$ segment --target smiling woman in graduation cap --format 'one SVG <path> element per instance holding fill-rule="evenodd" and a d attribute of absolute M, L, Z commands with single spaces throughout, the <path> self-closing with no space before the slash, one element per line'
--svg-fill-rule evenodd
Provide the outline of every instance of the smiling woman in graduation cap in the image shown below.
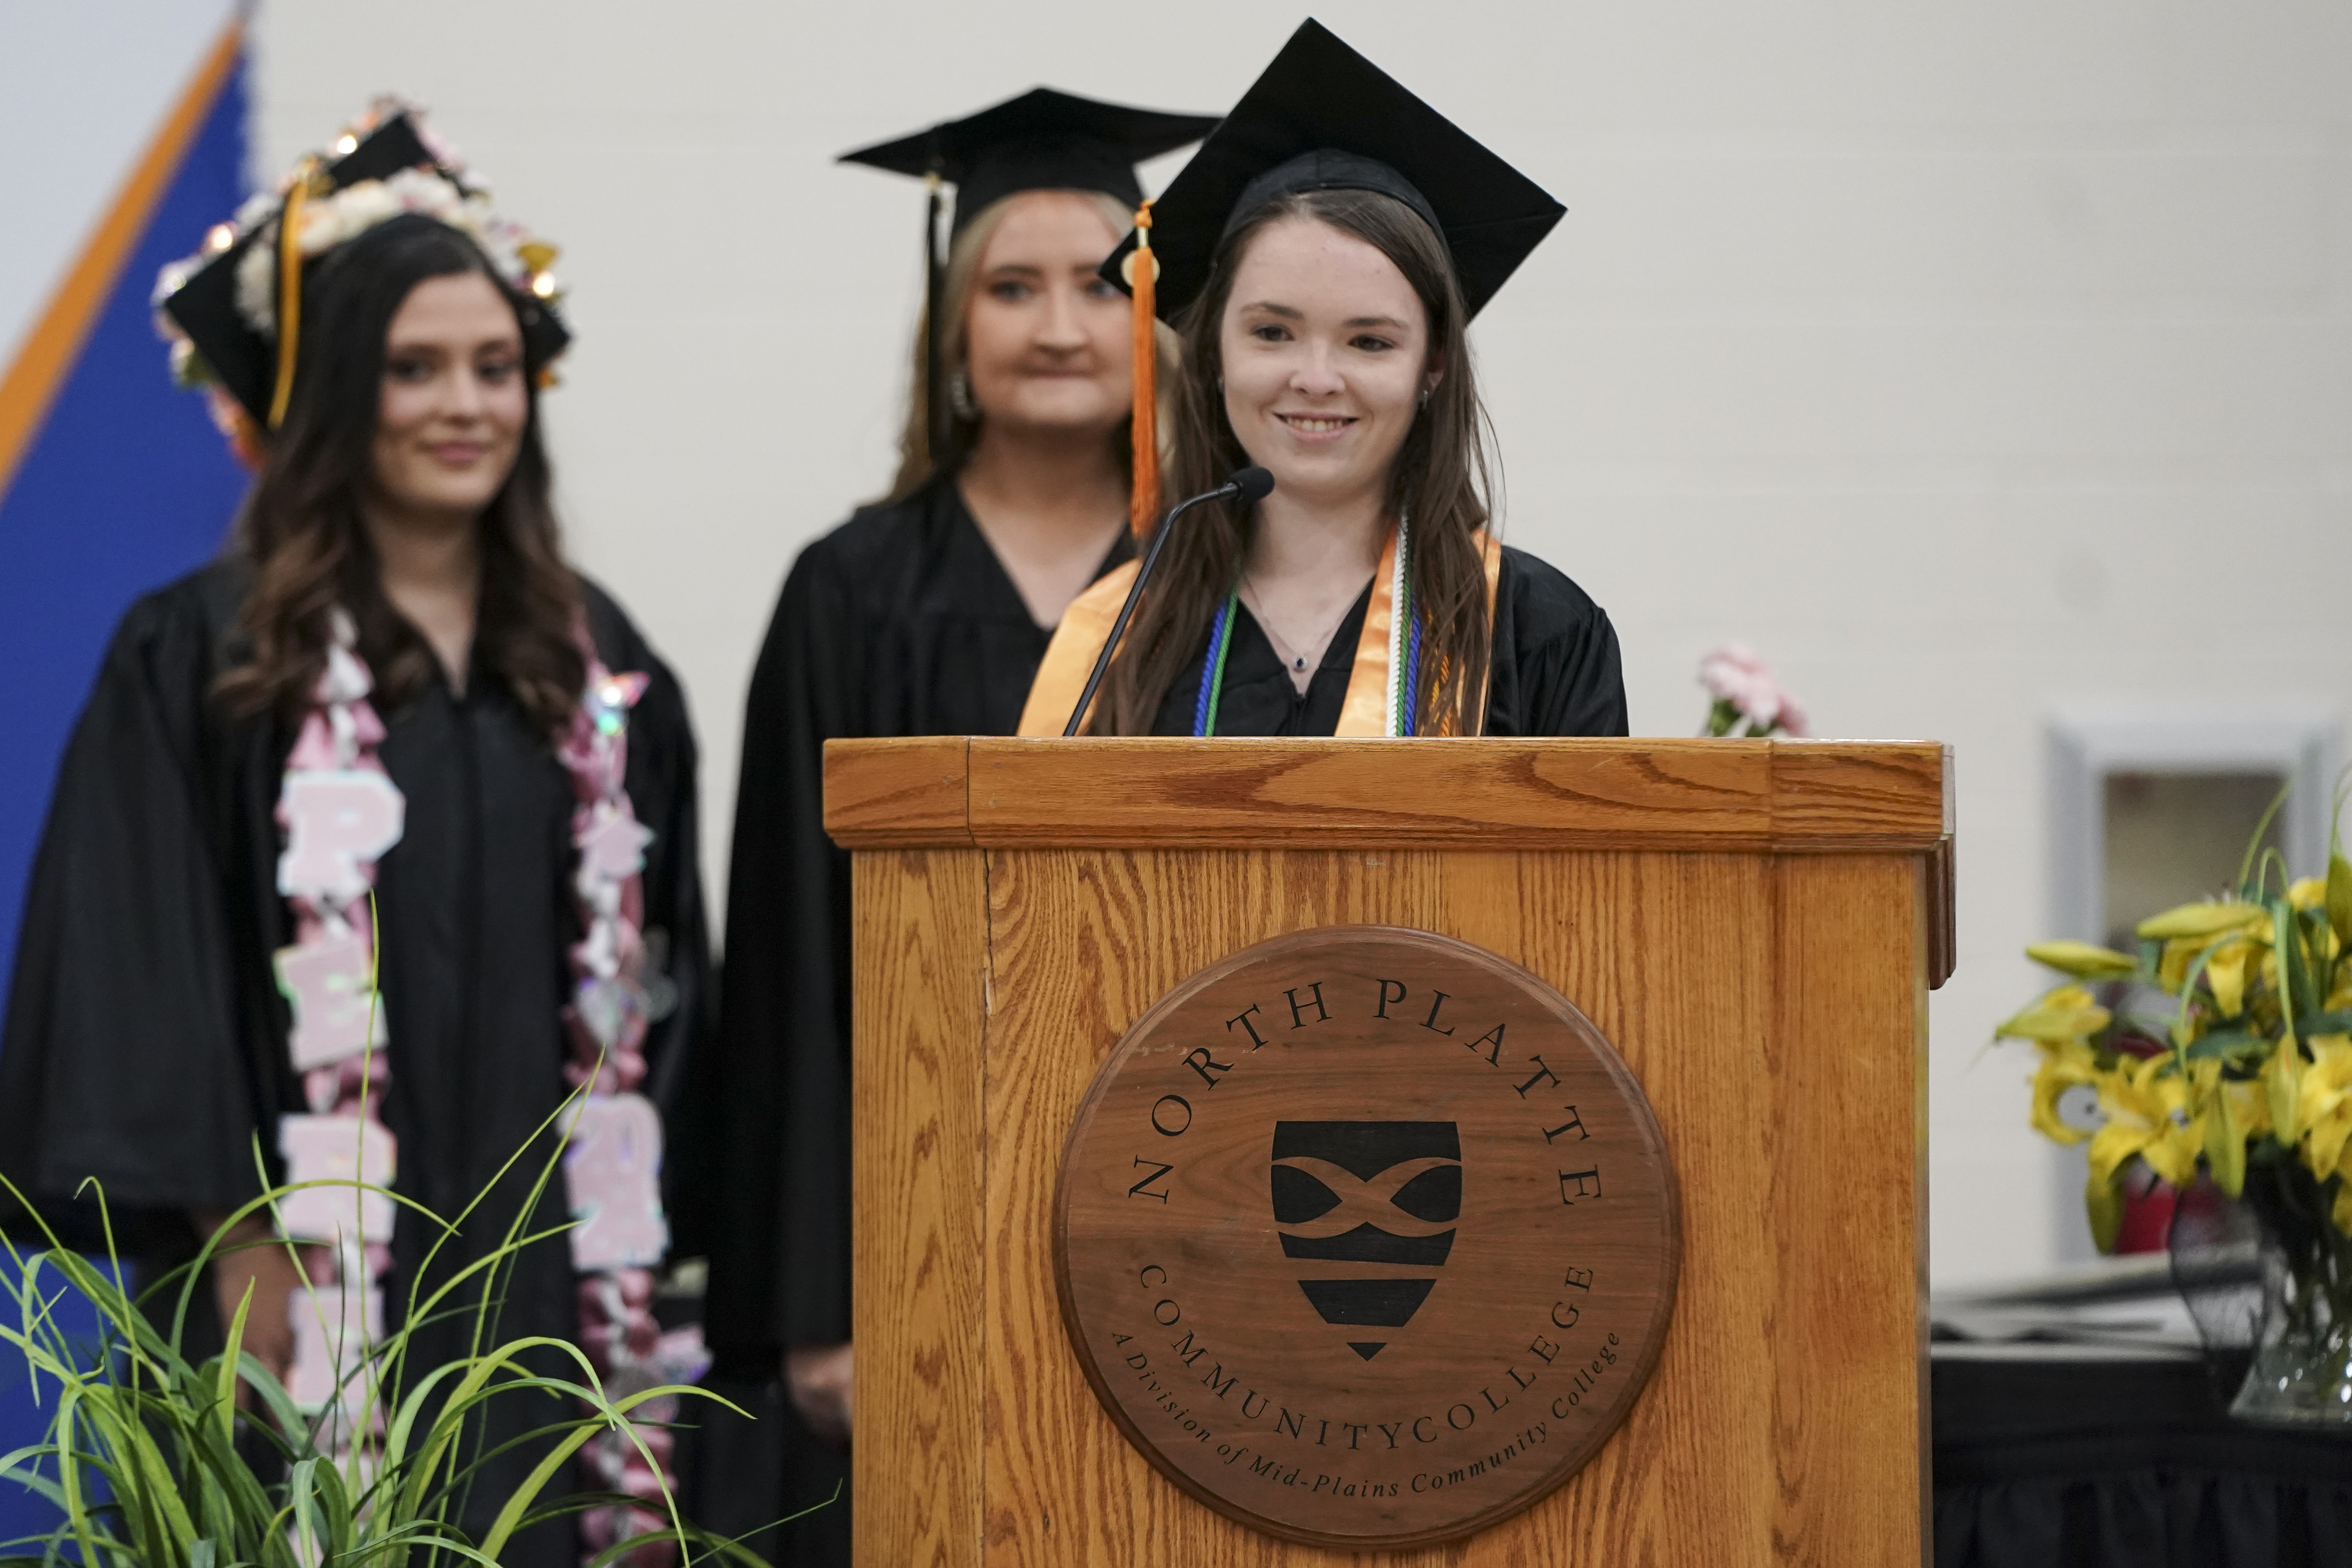
<path fill-rule="evenodd" d="M 722 1055 L 711 1089 L 723 1127 L 724 1216 L 714 1236 L 707 1321 L 724 1373 L 773 1372 L 786 1352 L 792 1401 L 807 1422 L 837 1444 L 849 1427 L 849 865 L 822 827 L 821 748 L 832 738 L 1012 731 L 1054 626 L 1072 595 L 1131 552 L 1130 521 L 1158 513 L 1150 426 L 1129 444 L 1136 337 L 1123 297 L 1097 274 L 1141 199 L 1135 164 L 1200 139 L 1214 120 L 1115 106 L 1041 88 L 966 118 L 844 158 L 929 182 L 922 246 L 929 296 L 918 337 L 898 476 L 888 495 L 804 549 L 786 581 L 749 693 L 733 847 Z M 945 258 L 937 247 L 943 184 L 954 186 Z M 1140 369 L 1153 371 L 1164 333 L 1145 331 Z"/>
<path fill-rule="evenodd" d="M 563 560 L 537 410 L 541 377 L 567 342 L 547 247 L 511 226 L 411 110 L 388 101 L 163 277 L 161 313 L 183 379 L 205 386 L 258 470 L 225 556 L 136 603 L 123 618 L 68 747 L 32 877 L 0 1058 L 0 1169 L 55 1219 L 88 1221 L 82 1183 L 96 1180 L 132 1249 L 168 1265 L 270 1179 L 301 1183 L 359 1173 L 460 1225 L 453 1237 L 412 1210 L 314 1188 L 282 1204 L 284 1234 L 304 1241 L 316 1300 L 301 1297 L 285 1248 L 256 1244 L 215 1267 L 224 1315 L 256 1285 L 245 1340 L 313 1411 L 364 1397 L 358 1342 L 334 1345 L 326 1326 L 389 1322 L 519 1234 L 587 1219 L 459 1289 L 409 1342 L 406 1386 L 473 1346 L 475 1301 L 495 1285 L 488 1344 L 540 1334 L 587 1346 L 613 1381 L 696 1371 L 689 1347 L 660 1339 L 649 1306 L 666 1236 L 656 1161 L 615 1156 L 659 1148 L 659 1115 L 700 1025 L 709 984 L 697 859 L 695 748 L 680 689 L 620 607 Z M 480 1473 L 472 1532 L 546 1450 L 544 1394 L 493 1401 Z M 564 1564 L 650 1521 L 641 1510 L 604 1509 L 516 1536 L 504 1563 Z M 604 1434 L 581 1459 L 591 1488 L 642 1493 L 648 1476 L 625 1436 Z M 529 1191 L 553 1151 L 549 1121 L 575 1088 L 586 1096 L 564 1171 L 534 1210 Z M 532 1352 L 545 1373 L 576 1376 L 570 1357 Z M 237 1227 L 257 1244 L 271 1235 L 267 1211 Z"/>
<path fill-rule="evenodd" d="M 1566 576 L 1490 532 L 1482 411 L 1474 384 L 1465 327 L 1562 215 L 1553 199 L 1312 20 L 1300 28 L 1168 189 L 1105 270 L 1133 281 L 1148 258 L 1157 283 L 1135 297 L 1176 322 L 1186 364 L 1173 398 L 1170 490 L 1179 496 L 1208 491 L 1245 464 L 1269 470 L 1275 489 L 1260 501 L 1213 501 L 1178 521 L 1088 714 L 1085 733 L 1199 735 L 1623 735 L 1627 722 L 1617 643 L 1606 615 Z M 1134 577 L 1130 565 L 1108 574 L 1068 609 L 1025 708 L 1020 733 L 1061 734 Z"/>

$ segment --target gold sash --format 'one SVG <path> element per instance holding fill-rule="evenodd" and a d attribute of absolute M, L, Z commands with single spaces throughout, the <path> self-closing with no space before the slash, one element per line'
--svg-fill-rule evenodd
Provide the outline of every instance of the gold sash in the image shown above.
<path fill-rule="evenodd" d="M 1055 631 L 1027 698 L 1016 734 L 1026 737 L 1061 735 L 1140 564 L 1131 560 L 1106 574 L 1070 605 Z M 1335 735 L 1379 737 L 1387 733 L 1391 634 L 1395 614 L 1394 593 L 1396 531 L 1391 528 L 1374 575 L 1370 597 Z M 1490 628 L 1498 588 L 1500 549 L 1483 531 L 1475 537 L 1484 561 Z M 1483 731 L 1486 692 L 1483 683 L 1473 710 L 1474 722 Z"/>

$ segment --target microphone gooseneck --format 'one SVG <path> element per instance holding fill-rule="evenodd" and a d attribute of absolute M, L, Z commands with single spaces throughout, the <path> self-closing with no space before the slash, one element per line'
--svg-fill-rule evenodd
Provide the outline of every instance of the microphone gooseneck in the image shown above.
<path fill-rule="evenodd" d="M 1239 469 L 1220 487 L 1182 500 L 1168 510 L 1155 532 L 1139 570 L 1062 734 L 1066 737 L 1076 735 L 1092 703 L 1110 661 L 1122 638 L 1142 591 L 1180 516 L 1197 505 L 1231 497 L 1255 504 L 1276 488 L 1274 479 L 1265 468 L 1254 466 Z"/>

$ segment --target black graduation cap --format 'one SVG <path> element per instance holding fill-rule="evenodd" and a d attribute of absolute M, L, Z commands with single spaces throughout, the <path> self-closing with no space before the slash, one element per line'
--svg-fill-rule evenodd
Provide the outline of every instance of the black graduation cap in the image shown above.
<path fill-rule="evenodd" d="M 1043 189 L 1103 191 L 1132 208 L 1142 199 L 1135 164 L 1199 140 L 1218 123 L 1215 117 L 1164 112 L 1103 102 L 1041 87 L 961 120 L 942 122 L 921 132 L 842 154 L 839 159 L 915 177 L 931 176 L 957 186 L 950 238 L 991 204 L 1021 191 Z M 925 420 L 934 462 L 948 449 L 951 426 L 948 399 L 941 395 L 940 321 L 944 268 L 938 234 L 940 192 L 934 183 L 926 209 L 922 242 L 926 279 Z"/>
<path fill-rule="evenodd" d="M 266 428 L 277 376 L 278 349 L 274 339 L 257 331 L 236 307 L 238 262 L 253 246 L 268 241 L 285 210 L 281 200 L 275 213 L 250 226 L 226 248 L 215 254 L 162 301 L 162 309 L 180 328 L 212 374 L 253 417 L 257 428 Z M 448 167 L 430 150 L 408 111 L 403 109 L 367 131 L 349 152 L 324 164 L 320 172 L 330 190 L 340 190 L 365 181 L 386 179 L 406 168 L 426 168 L 468 190 L 461 172 Z M 535 363 L 550 363 L 569 343 L 571 335 L 551 304 L 519 292 L 515 299 L 527 346 Z"/>
<path fill-rule="evenodd" d="M 1304 23 L 1152 206 L 1151 244 L 1160 262 L 1155 304 L 1162 318 L 1171 317 L 1205 287 L 1215 250 L 1229 227 L 1279 196 L 1316 189 L 1367 189 L 1397 198 L 1429 221 L 1449 247 L 1470 314 L 1475 316 L 1564 215 L 1562 205 L 1311 18 Z M 1137 242 L 1132 233 L 1104 266 L 1103 276 L 1124 286 L 1120 267 Z"/>
<path fill-rule="evenodd" d="M 943 122 L 916 134 L 842 154 L 839 160 L 917 177 L 933 174 L 957 186 L 951 233 L 958 232 L 978 213 L 1003 196 L 1033 189 L 1073 189 L 1104 192 L 1134 207 L 1142 199 L 1135 164 L 1199 140 L 1217 124 L 1216 117 L 1164 112 L 1098 101 L 1041 87 L 961 120 Z"/>

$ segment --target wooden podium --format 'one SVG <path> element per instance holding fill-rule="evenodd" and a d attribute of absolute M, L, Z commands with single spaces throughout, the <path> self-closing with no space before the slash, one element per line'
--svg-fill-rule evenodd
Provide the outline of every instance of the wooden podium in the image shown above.
<path fill-rule="evenodd" d="M 865 1568 L 922 1564 L 1143 1568 L 1359 1563 L 1449 1564 L 1916 1564 L 1926 1553 L 1925 1158 L 1927 994 L 1952 967 L 1950 763 L 1938 744 L 1799 742 L 934 739 L 831 742 L 825 754 L 826 827 L 855 856 L 856 1561 Z M 1280 1540 L 1228 1520 L 1171 1485 L 1123 1436 L 1089 1387 L 1058 1310 L 1052 1235 L 1057 1164 L 1087 1084 L 1121 1033 L 1185 977 L 1266 938 L 1339 924 L 1412 928 L 1476 945 L 1548 981 L 1613 1042 L 1650 1101 L 1680 1184 L 1681 1283 L 1654 1373 L 1625 1422 L 1578 1474 L 1525 1511 L 1449 1545 L 1361 1554 Z"/>

